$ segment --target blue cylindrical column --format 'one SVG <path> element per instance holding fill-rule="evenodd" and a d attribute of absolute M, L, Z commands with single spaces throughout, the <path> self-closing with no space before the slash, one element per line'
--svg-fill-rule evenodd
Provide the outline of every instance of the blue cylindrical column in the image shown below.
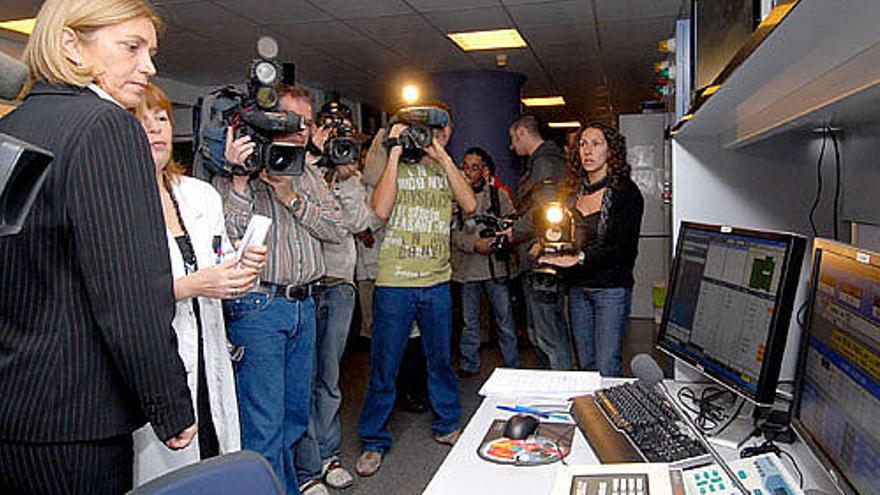
<path fill-rule="evenodd" d="M 526 78 L 520 73 L 497 70 L 473 70 L 434 73 L 430 74 L 433 92 L 437 99 L 445 102 L 451 107 L 454 129 L 452 138 L 447 148 L 454 160 L 459 164 L 465 150 L 473 146 L 479 146 L 489 152 L 495 162 L 498 175 L 503 184 L 515 190 L 519 176 L 516 157 L 509 149 L 509 139 L 508 128 L 510 122 L 520 114 L 521 87 Z"/>

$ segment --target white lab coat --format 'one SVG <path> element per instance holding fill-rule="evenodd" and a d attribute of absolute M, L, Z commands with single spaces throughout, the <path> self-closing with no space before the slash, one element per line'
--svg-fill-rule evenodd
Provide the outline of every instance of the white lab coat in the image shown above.
<path fill-rule="evenodd" d="M 240 427 L 232 365 L 229 356 L 221 300 L 199 297 L 199 306 L 202 324 L 205 367 L 211 412 L 218 439 L 221 454 L 240 450 Z M 212 248 L 212 239 L 216 234 L 222 237 L 224 253 L 231 253 L 232 248 L 226 233 L 221 197 L 210 184 L 190 177 L 183 177 L 171 187 L 179 205 L 183 221 L 190 236 L 200 268 L 215 264 L 218 260 Z M 165 473 L 199 461 L 198 436 L 185 450 L 171 451 L 156 436 L 149 424 L 134 432 L 134 482 L 137 486 Z M 176 302 L 176 311 L 172 324 L 178 338 L 178 352 L 184 364 L 195 409 L 197 377 L 197 349 L 196 344 L 197 328 L 191 298 Z M 174 280 L 183 277 L 185 273 L 182 255 L 172 233 L 166 231 Z"/>

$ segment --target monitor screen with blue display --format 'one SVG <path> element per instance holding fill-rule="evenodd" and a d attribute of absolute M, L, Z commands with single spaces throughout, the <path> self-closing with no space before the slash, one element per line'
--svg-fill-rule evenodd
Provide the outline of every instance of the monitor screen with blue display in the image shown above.
<path fill-rule="evenodd" d="M 791 314 L 805 249 L 805 238 L 793 234 L 753 230 L 724 226 L 682 222 L 658 338 L 658 347 L 735 392 L 758 404 L 773 404 Z"/>
<path fill-rule="evenodd" d="M 812 448 L 843 492 L 849 494 L 879 493 L 880 487 L 880 254 L 858 249 L 851 246 L 823 239 L 816 239 L 814 247 L 813 267 L 810 285 L 813 293 L 808 320 L 808 332 L 803 336 L 793 414 L 793 424 L 800 435 Z"/>

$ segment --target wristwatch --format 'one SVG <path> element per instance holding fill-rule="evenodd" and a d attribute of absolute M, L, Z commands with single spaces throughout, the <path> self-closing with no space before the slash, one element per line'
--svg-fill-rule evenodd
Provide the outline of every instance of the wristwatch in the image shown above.
<path fill-rule="evenodd" d="M 586 254 L 584 250 L 582 250 L 578 252 L 578 264 L 582 265 L 585 264 L 586 258 Z"/>
<path fill-rule="evenodd" d="M 297 212 L 300 208 L 302 205 L 303 201 L 301 196 L 297 195 L 294 199 L 289 202 L 288 207 L 292 212 Z"/>

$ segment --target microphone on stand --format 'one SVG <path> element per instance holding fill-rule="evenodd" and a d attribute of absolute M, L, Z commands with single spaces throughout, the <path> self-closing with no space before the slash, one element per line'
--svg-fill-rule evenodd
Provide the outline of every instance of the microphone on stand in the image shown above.
<path fill-rule="evenodd" d="M 666 388 L 663 382 L 663 372 L 657 363 L 650 355 L 642 353 L 633 357 L 630 366 L 634 376 L 641 382 L 658 390 L 667 400 L 715 461 L 722 469 L 737 489 L 744 495 L 751 495 L 750 490 L 744 486 L 733 471 L 706 438 L 702 431 L 694 424 L 690 416 L 681 409 Z"/>

